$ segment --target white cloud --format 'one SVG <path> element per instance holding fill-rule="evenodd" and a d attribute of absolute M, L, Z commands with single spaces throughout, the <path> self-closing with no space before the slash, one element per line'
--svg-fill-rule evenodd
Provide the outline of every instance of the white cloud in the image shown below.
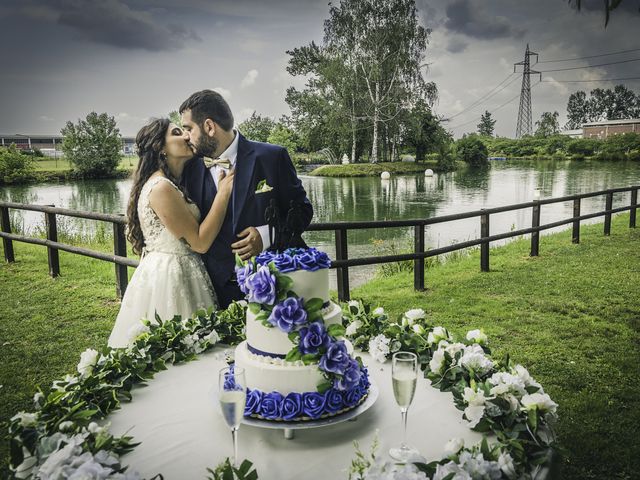
<path fill-rule="evenodd" d="M 244 108 L 240 110 L 235 119 L 237 124 L 241 123 L 252 115 L 255 110 L 255 108 Z"/>
<path fill-rule="evenodd" d="M 254 85 L 256 80 L 258 76 L 258 70 L 254 69 L 252 69 L 246 74 L 241 83 L 241 88 L 245 88 L 249 86 Z"/>
<path fill-rule="evenodd" d="M 232 95 L 230 91 L 231 90 L 226 89 L 222 87 L 216 87 L 212 89 L 217 92 L 223 96 L 227 101 L 231 99 Z"/>

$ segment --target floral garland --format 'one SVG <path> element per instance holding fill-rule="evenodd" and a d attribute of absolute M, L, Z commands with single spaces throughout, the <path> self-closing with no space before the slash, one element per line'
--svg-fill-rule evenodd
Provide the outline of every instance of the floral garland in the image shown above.
<path fill-rule="evenodd" d="M 557 405 L 522 365 L 512 365 L 508 356 L 501 362 L 492 360 L 486 334 L 480 330 L 468 331 L 465 342 L 456 342 L 444 327 L 430 325 L 422 309 L 413 309 L 404 313 L 398 322 L 390 322 L 383 308 L 372 310 L 370 306 L 354 300 L 343 307 L 343 323 L 346 328 L 346 336 L 362 349 L 368 351 L 377 362 L 384 362 L 396 351 L 412 351 L 417 354 L 422 369 L 435 388 L 453 393 L 455 404 L 474 431 L 495 433 L 490 445 L 485 436 L 480 444 L 465 448 L 462 439 L 453 439 L 445 446 L 446 458 L 428 464 L 419 460 L 405 467 L 383 462 L 375 456 L 376 442 L 369 457 L 357 450 L 349 478 L 374 480 L 379 478 L 392 479 L 408 478 L 442 480 L 453 478 L 468 479 L 531 478 L 550 458 L 556 446 L 553 425 L 557 419 Z"/>
<path fill-rule="evenodd" d="M 50 391 L 46 395 L 40 388 L 34 397 L 34 412 L 19 412 L 6 423 L 10 440 L 10 467 L 15 477 L 20 479 L 37 478 L 47 479 L 84 478 L 131 480 L 141 478 L 136 472 L 129 472 L 120 462 L 120 456 L 131 451 L 136 445 L 129 436 L 115 437 L 109 433 L 108 425 L 100 426 L 95 422 L 103 419 L 124 401 L 130 401 L 133 386 L 145 383 L 159 371 L 166 369 L 166 362 L 175 364 L 191 360 L 217 343 L 236 344 L 242 341 L 246 306 L 242 301 L 230 305 L 227 310 L 215 312 L 201 310 L 192 318 L 183 320 L 179 315 L 166 322 L 157 317 L 155 323 L 145 320 L 130 330 L 131 343 L 129 347 L 114 349 L 107 347 L 100 351 L 89 349 L 82 353 L 76 374 L 70 374 L 52 384 Z M 238 468 L 232 467 L 227 460 L 214 470 L 208 469 L 213 479 L 234 478 L 253 480 L 258 477 L 247 460 Z"/>

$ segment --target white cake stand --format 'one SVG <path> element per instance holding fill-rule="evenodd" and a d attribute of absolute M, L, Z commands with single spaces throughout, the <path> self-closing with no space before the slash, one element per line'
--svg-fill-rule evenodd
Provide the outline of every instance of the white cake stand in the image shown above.
<path fill-rule="evenodd" d="M 248 425 L 261 428 L 276 429 L 283 429 L 285 439 L 293 439 L 295 435 L 295 430 L 315 428 L 327 426 L 347 421 L 355 421 L 359 415 L 363 413 L 373 405 L 379 396 L 379 390 L 371 378 L 368 394 L 364 401 L 352 410 L 330 417 L 315 420 L 291 422 L 276 420 L 270 420 L 247 417 L 243 417 L 242 423 Z"/>

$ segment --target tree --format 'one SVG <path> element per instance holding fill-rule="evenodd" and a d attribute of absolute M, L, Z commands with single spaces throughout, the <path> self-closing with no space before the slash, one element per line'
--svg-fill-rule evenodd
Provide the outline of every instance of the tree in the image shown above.
<path fill-rule="evenodd" d="M 465 162 L 471 166 L 477 167 L 480 166 L 484 166 L 488 164 L 488 153 L 487 148 L 477 135 L 473 134 L 469 135 L 465 135 L 456 142 L 456 151 L 459 157 Z"/>
<path fill-rule="evenodd" d="M 559 120 L 558 122 L 559 114 L 556 110 L 553 113 L 549 112 L 543 112 L 540 120 L 536 122 L 537 130 L 536 128 L 535 136 L 544 138 L 549 137 L 558 133 L 559 131 Z"/>
<path fill-rule="evenodd" d="M 182 125 L 180 113 L 176 110 L 172 111 L 168 114 L 168 116 L 169 120 L 173 123 L 177 125 Z"/>
<path fill-rule="evenodd" d="M 255 110 L 249 118 L 238 125 L 239 130 L 247 139 L 260 142 L 267 142 L 270 135 L 277 124 L 271 117 L 258 115 Z"/>
<path fill-rule="evenodd" d="M 485 111 L 485 113 L 481 117 L 480 123 L 477 126 L 478 130 L 478 134 L 482 136 L 489 136 L 489 137 L 493 136 L 494 128 L 496 121 L 491 118 L 491 114 L 489 111 Z"/>
<path fill-rule="evenodd" d="M 588 122 L 589 114 L 586 93 L 583 91 L 577 91 L 570 95 L 567 106 L 567 113 L 568 121 L 566 125 L 566 129 L 577 129 L 581 128 L 583 124 Z"/>
<path fill-rule="evenodd" d="M 18 150 L 14 143 L 7 147 L 0 147 L 0 183 L 11 183 L 23 181 L 32 178 L 35 169 L 35 165 L 31 157 Z"/>
<path fill-rule="evenodd" d="M 441 145 L 450 144 L 451 140 L 449 133 L 442 126 L 439 119 L 435 117 L 426 101 L 422 100 L 418 100 L 410 113 L 404 133 L 404 143 L 414 148 L 416 152 L 416 161 L 423 161 L 427 153 L 442 151 Z"/>
<path fill-rule="evenodd" d="M 62 149 L 66 157 L 70 162 L 81 174 L 89 176 L 99 176 L 113 173 L 121 160 L 121 152 L 122 142 L 120 132 L 113 117 L 103 113 L 99 115 L 95 112 L 90 112 L 84 120 L 78 120 L 77 124 L 68 121 L 61 131 L 63 138 Z"/>
<path fill-rule="evenodd" d="M 282 123 L 280 122 L 275 125 L 275 126 L 268 137 L 267 142 L 285 147 L 290 153 L 296 152 L 298 148 L 298 144 L 296 138 L 295 132 Z"/>

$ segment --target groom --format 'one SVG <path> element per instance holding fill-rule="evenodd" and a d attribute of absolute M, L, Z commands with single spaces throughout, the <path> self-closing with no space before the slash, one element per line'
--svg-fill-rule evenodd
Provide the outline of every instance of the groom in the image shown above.
<path fill-rule="evenodd" d="M 249 141 L 233 128 L 234 118 L 229 106 L 221 95 L 211 90 L 203 90 L 193 94 L 183 102 L 179 109 L 186 140 L 190 145 L 196 156 L 186 164 L 181 180 L 190 197 L 200 209 L 202 219 L 206 216 L 217 192 L 217 184 L 220 173 L 236 169 L 231 201 L 220 232 L 211 247 L 202 257 L 216 291 L 220 308 L 225 308 L 233 301 L 243 298 L 235 277 L 235 253 L 245 260 L 270 247 L 269 228 L 265 219 L 265 210 L 270 204 L 271 199 L 275 199 L 281 218 L 285 218 L 292 201 L 300 205 L 305 230 L 311 221 L 313 210 L 286 149 L 280 146 Z"/>

